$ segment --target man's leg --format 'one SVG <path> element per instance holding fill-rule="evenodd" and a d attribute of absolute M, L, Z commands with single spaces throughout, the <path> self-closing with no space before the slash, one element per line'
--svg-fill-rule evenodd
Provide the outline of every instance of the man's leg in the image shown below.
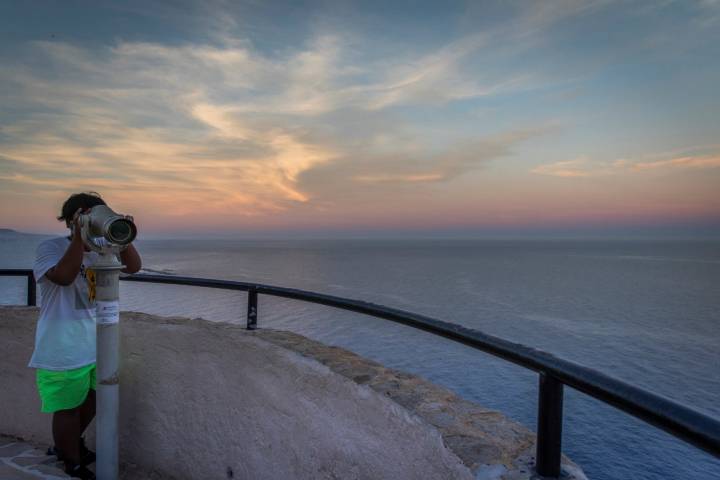
<path fill-rule="evenodd" d="M 73 409 L 61 410 L 57 411 L 53 414 L 52 429 L 56 448 L 66 462 L 70 462 L 74 464 L 80 464 L 81 460 L 80 445 L 80 439 L 82 431 L 81 426 L 81 418 L 80 411 L 81 407 L 77 407 Z"/>
<path fill-rule="evenodd" d="M 94 389 L 90 389 L 83 404 L 79 407 L 80 411 L 80 424 L 81 430 L 80 429 L 81 436 L 95 416 L 96 412 L 96 392 Z"/>
<path fill-rule="evenodd" d="M 84 465 L 93 462 L 94 456 L 87 461 L 88 453 L 82 446 L 81 436 L 94 416 L 95 407 L 94 380 L 91 367 L 65 371 L 51 371 L 38 369 L 37 374 L 38 389 L 42 400 L 42 412 L 53 412 L 52 427 L 56 453 L 59 459 L 65 460 L 65 472 L 74 478 L 89 479 L 94 479 L 95 475 Z M 62 408 L 68 405 L 77 405 L 77 400 L 81 398 L 85 397 L 80 405 L 72 408 Z M 91 375 L 89 379 L 85 375 Z M 90 384 L 88 389 L 88 379 Z"/>

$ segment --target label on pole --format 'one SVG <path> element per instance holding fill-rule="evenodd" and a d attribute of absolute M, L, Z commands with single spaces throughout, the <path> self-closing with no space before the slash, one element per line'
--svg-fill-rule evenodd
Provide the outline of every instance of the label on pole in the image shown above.
<path fill-rule="evenodd" d="M 117 301 L 96 301 L 96 316 L 98 324 L 117 324 L 119 321 L 119 302 Z"/>

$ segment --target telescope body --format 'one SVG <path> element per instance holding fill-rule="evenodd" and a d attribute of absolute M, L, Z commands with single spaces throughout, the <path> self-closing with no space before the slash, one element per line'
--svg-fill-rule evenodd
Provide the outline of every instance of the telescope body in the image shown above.
<path fill-rule="evenodd" d="M 119 359 L 119 275 L 123 266 L 119 261 L 119 252 L 133 241 L 137 234 L 137 229 L 131 218 L 117 213 L 105 205 L 97 205 L 88 212 L 80 216 L 79 224 L 83 241 L 91 249 L 101 254 L 99 260 L 91 267 L 96 273 L 97 360 L 96 365 L 97 378 L 96 391 L 97 414 L 96 419 L 96 444 L 97 454 L 96 467 L 98 480 L 117 480 L 119 469 L 119 438 L 118 433 L 120 368 Z"/>
<path fill-rule="evenodd" d="M 93 250 L 100 251 L 101 247 L 95 243 L 94 239 L 100 238 L 104 238 L 110 246 L 114 246 L 123 247 L 131 243 L 137 237 L 137 229 L 133 221 L 129 218 L 115 212 L 106 205 L 99 205 L 92 208 L 89 213 L 82 215 L 81 220 L 81 225 L 84 240 Z"/>
<path fill-rule="evenodd" d="M 119 469 L 119 388 L 120 384 L 119 305 L 119 274 L 122 266 L 114 254 L 101 254 L 99 262 L 91 267 L 96 272 L 96 288 L 97 348 L 96 371 L 97 376 L 96 389 L 96 450 L 97 454 L 96 471 L 98 480 L 117 480 Z"/>

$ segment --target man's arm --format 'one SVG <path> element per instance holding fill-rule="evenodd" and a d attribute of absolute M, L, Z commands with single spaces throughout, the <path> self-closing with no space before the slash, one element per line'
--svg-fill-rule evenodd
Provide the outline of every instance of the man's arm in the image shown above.
<path fill-rule="evenodd" d="M 142 268 L 142 263 L 140 255 L 131 243 L 126 249 L 120 252 L 120 257 L 121 263 L 126 267 L 121 271 L 124 273 L 128 273 L 130 274 L 138 272 Z"/>
<path fill-rule="evenodd" d="M 84 245 L 81 236 L 79 227 L 76 225 L 74 229 L 72 238 L 70 244 L 62 257 L 55 266 L 49 269 L 45 274 L 47 278 L 58 285 L 65 286 L 72 284 L 80 271 L 83 259 L 84 249 Z"/>

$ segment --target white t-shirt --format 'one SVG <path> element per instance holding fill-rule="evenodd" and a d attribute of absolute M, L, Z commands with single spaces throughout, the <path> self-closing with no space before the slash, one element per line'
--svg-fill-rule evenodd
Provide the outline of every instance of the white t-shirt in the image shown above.
<path fill-rule="evenodd" d="M 34 275 L 41 291 L 41 309 L 36 331 L 35 348 L 29 366 L 33 368 L 40 368 L 52 370 L 66 370 L 78 368 L 94 363 L 96 359 L 96 320 L 94 298 L 90 298 L 90 293 L 94 290 L 89 287 L 87 269 L 99 260 L 99 253 L 85 251 L 80 271 L 72 284 L 65 286 L 56 284 L 45 277 L 45 273 L 57 264 L 64 255 L 70 243 L 66 236 L 43 241 L 37 248 Z"/>

